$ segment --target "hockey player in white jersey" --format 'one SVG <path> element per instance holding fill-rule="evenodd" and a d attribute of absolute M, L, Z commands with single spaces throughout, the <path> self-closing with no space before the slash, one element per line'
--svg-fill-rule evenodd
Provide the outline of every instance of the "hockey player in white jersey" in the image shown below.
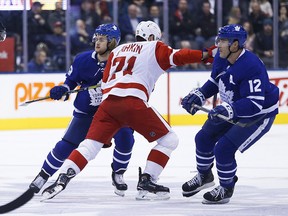
<path fill-rule="evenodd" d="M 211 204 L 228 203 L 233 194 L 234 186 L 238 179 L 236 175 L 237 166 L 235 155 L 237 150 L 243 153 L 269 131 L 278 112 L 279 90 L 277 86 L 269 82 L 269 78 L 264 64 L 256 55 L 245 49 L 244 45 L 247 37 L 247 33 L 241 25 L 228 25 L 219 29 L 218 35 L 216 39 L 216 44 L 219 50 L 215 57 L 212 71 L 210 79 L 200 88 L 191 91 L 182 101 L 183 108 L 193 115 L 199 110 L 193 104 L 200 106 L 204 105 L 206 99 L 218 93 L 220 94 L 221 103 L 213 109 L 208 115 L 208 119 L 195 137 L 196 147 L 196 158 L 198 174 L 189 181 L 183 184 L 183 196 L 190 197 L 197 193 L 201 190 L 214 185 L 214 177 L 211 170 L 215 160 L 220 185 L 211 191 L 204 194 L 203 204 Z M 247 127 L 241 127 L 219 118 L 220 114 L 226 116 L 227 120 L 240 123 Z"/>
<path fill-rule="evenodd" d="M 102 98 L 102 93 L 100 87 L 86 91 L 82 91 L 78 93 L 74 101 L 74 106 L 73 117 L 68 126 L 62 139 L 58 141 L 51 151 L 47 155 L 39 173 L 31 183 L 29 187 L 37 194 L 52 175 L 53 176 L 73 150 L 77 148 L 82 141 L 84 140 L 94 116 L 97 111 Z M 106 65 L 109 54 L 119 43 L 121 36 L 120 29 L 114 24 L 109 23 L 100 25 L 95 29 L 95 33 L 92 41 L 94 43 L 94 49 L 80 53 L 76 56 L 68 72 L 67 70 L 65 81 L 63 85 L 53 87 L 50 91 L 50 97 L 54 100 L 60 100 L 64 95 L 64 100 L 67 100 L 69 96 L 66 92 L 79 86 L 83 88 L 95 85 L 101 83 L 104 69 Z M 123 176 L 127 169 L 131 156 L 132 149 L 134 142 L 133 130 L 131 128 L 123 127 L 114 136 L 115 147 L 113 153 L 113 161 L 111 165 L 112 171 L 112 183 L 115 188 L 115 193 L 123 197 L 128 187 L 124 180 Z"/>
<path fill-rule="evenodd" d="M 94 117 L 85 140 L 70 155 L 61 168 L 58 180 L 43 194 L 49 198 L 53 197 L 66 187 L 71 178 L 80 173 L 90 160 L 94 159 L 103 146 L 109 143 L 114 134 L 123 126 L 130 127 L 142 135 L 150 142 L 156 141 L 158 143 L 152 149 L 148 156 L 146 165 L 143 174 L 139 168 L 139 181 L 137 187 L 138 193 L 135 199 L 150 199 L 152 195 L 156 194 L 155 199 L 168 199 L 170 191 L 168 187 L 163 186 L 156 183 L 161 173 L 165 167 L 169 159 L 171 154 L 176 148 L 178 144 L 178 137 L 169 125 L 157 111 L 148 104 L 149 97 L 153 90 L 156 82 L 160 75 L 173 66 L 199 62 L 213 62 L 212 47 L 205 51 L 184 49 L 176 50 L 159 41 L 161 37 L 161 31 L 157 24 L 151 21 L 139 22 L 136 31 L 136 42 L 121 45 L 113 50 L 110 55 L 103 76 L 102 85 L 103 99 Z"/>

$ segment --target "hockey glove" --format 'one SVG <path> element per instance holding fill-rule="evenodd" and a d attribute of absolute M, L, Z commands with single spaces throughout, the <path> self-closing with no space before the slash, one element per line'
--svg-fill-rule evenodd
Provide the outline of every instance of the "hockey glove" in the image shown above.
<path fill-rule="evenodd" d="M 215 56 L 218 50 L 218 47 L 214 45 L 208 48 L 204 48 L 202 51 L 202 60 L 204 64 L 209 65 L 213 63 L 214 59 Z"/>
<path fill-rule="evenodd" d="M 65 86 L 61 85 L 62 86 L 57 86 L 53 87 L 50 91 L 50 97 L 55 100 L 59 100 L 66 94 L 64 99 L 64 101 L 68 100 L 69 98 L 69 94 L 67 94 L 66 93 L 70 90 L 69 89 L 69 88 Z"/>
<path fill-rule="evenodd" d="M 192 90 L 189 94 L 182 99 L 181 104 L 184 109 L 189 113 L 193 115 L 199 110 L 191 105 L 193 104 L 196 104 L 200 106 L 203 106 L 205 102 L 205 97 L 199 88 Z"/>
<path fill-rule="evenodd" d="M 222 115 L 226 117 L 227 117 L 226 122 L 227 121 L 232 120 L 235 118 L 234 111 L 232 105 L 229 104 L 225 102 L 221 103 L 223 104 L 217 106 L 208 113 L 208 118 L 216 123 L 220 123 L 226 120 L 221 118 L 217 115 Z"/>

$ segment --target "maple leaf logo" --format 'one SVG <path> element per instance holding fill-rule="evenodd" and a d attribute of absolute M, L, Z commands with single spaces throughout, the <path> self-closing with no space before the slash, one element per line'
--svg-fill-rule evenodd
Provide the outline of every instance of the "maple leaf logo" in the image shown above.
<path fill-rule="evenodd" d="M 90 98 L 90 104 L 88 105 L 95 106 L 99 106 L 102 100 L 102 94 L 100 86 L 99 88 L 95 89 L 89 89 L 88 91 Z"/>
<path fill-rule="evenodd" d="M 223 81 L 220 78 L 219 83 L 219 90 L 220 98 L 222 102 L 230 103 L 231 104 L 233 102 L 234 92 L 229 90 L 226 91 L 226 87 Z"/>
<path fill-rule="evenodd" d="M 240 26 L 235 26 L 235 31 L 240 31 Z"/>

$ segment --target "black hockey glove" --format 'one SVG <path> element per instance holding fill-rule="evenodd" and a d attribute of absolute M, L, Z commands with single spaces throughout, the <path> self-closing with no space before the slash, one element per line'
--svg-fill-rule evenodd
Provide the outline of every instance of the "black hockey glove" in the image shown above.
<path fill-rule="evenodd" d="M 203 106 L 205 102 L 205 97 L 199 88 L 196 89 L 191 91 L 188 95 L 183 98 L 181 104 L 184 109 L 189 113 L 193 115 L 198 111 L 198 109 L 194 107 L 192 107 L 192 104 L 196 104 L 200 106 Z"/>
<path fill-rule="evenodd" d="M 57 86 L 53 87 L 50 91 L 50 97 L 55 100 L 59 100 L 66 94 L 64 99 L 64 101 L 68 100 L 69 98 L 69 94 L 67 94 L 66 93 L 70 90 L 67 88 L 69 87 L 61 86 Z"/>

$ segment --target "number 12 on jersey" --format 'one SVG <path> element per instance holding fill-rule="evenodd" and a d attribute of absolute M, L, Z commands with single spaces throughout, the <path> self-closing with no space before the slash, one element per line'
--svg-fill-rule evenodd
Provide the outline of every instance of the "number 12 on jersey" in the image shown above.
<path fill-rule="evenodd" d="M 256 92 L 261 92 L 261 87 L 260 89 L 261 81 L 260 79 L 254 79 L 256 80 L 251 80 L 247 81 L 249 82 L 250 91 L 251 93 Z"/>

